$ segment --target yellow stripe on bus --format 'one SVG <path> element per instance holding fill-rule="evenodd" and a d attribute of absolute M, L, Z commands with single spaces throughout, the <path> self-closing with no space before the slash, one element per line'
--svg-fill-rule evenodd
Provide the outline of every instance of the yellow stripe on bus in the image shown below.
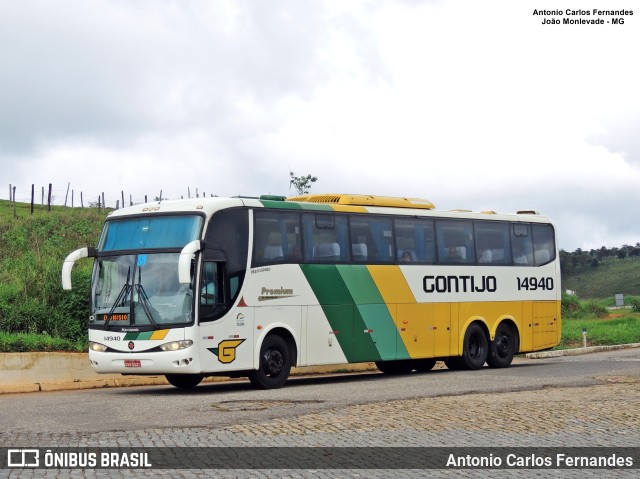
<path fill-rule="evenodd" d="M 153 333 L 150 338 L 150 340 L 161 340 L 165 338 L 169 331 L 170 330 L 166 329 L 164 330 L 158 330 Z"/>
<path fill-rule="evenodd" d="M 416 300 L 399 266 L 393 265 L 369 265 L 367 267 L 386 305 L 393 304 L 411 303 L 415 304 Z"/>

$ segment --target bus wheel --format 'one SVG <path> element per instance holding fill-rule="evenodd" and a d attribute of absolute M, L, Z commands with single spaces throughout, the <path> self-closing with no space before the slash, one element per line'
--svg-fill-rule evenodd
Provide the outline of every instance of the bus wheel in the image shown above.
<path fill-rule="evenodd" d="M 461 359 L 466 368 L 472 370 L 477 370 L 483 367 L 487 359 L 489 346 L 487 337 L 483 329 L 478 324 L 474 323 L 470 325 L 465 334 L 463 348 L 463 353 Z"/>
<path fill-rule="evenodd" d="M 382 372 L 386 374 L 407 374 L 411 372 L 414 368 L 413 362 L 410 360 L 396 360 L 394 361 L 378 361 L 375 363 L 378 369 Z"/>
<path fill-rule="evenodd" d="M 178 388 L 185 389 L 191 389 L 196 387 L 203 379 L 203 375 L 193 374 L 168 374 L 164 376 L 168 382 L 172 385 Z"/>
<path fill-rule="evenodd" d="M 501 323 L 497 328 L 494 340 L 491 342 L 489 354 L 487 358 L 487 362 L 490 367 L 499 368 L 504 368 L 509 367 L 514 357 L 516 344 L 515 335 L 511 327 L 505 323 Z"/>
<path fill-rule="evenodd" d="M 420 359 L 416 360 L 413 360 L 413 365 L 414 369 L 418 372 L 426 372 L 430 371 L 434 367 L 436 363 L 436 359 Z"/>
<path fill-rule="evenodd" d="M 249 379 L 254 386 L 261 389 L 271 389 L 278 388 L 284 385 L 288 378 L 291 367 L 290 353 L 289 348 L 285 340 L 281 337 L 277 335 L 271 335 L 266 337 L 261 348 L 259 369 L 249 374 Z"/>

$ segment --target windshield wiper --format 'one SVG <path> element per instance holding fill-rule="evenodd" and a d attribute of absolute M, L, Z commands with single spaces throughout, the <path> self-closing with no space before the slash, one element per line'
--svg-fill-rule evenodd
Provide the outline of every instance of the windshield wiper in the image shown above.
<path fill-rule="evenodd" d="M 138 279 L 138 283 L 134 285 L 135 291 L 138 295 L 140 304 L 141 304 L 144 311 L 152 325 L 157 328 L 158 326 L 157 322 L 153 319 L 152 308 L 153 308 L 151 304 L 144 288 L 141 283 L 141 267 L 138 270 L 139 275 Z"/>
<path fill-rule="evenodd" d="M 104 328 L 106 329 L 117 306 L 125 306 L 125 301 L 131 291 L 131 285 L 129 284 L 131 272 L 131 268 L 129 265 L 126 281 L 108 313 L 104 324 Z"/>

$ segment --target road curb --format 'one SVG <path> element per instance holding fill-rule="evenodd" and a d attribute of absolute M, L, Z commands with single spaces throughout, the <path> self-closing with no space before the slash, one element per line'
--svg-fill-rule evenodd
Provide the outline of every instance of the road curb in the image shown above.
<path fill-rule="evenodd" d="M 630 344 L 602 346 L 594 346 L 583 348 L 547 351 L 541 352 L 529 353 L 525 355 L 527 359 L 540 359 L 579 355 L 601 352 L 619 350 L 623 349 L 638 348 L 640 347 L 640 343 L 632 343 Z"/>
<path fill-rule="evenodd" d="M 123 376 L 116 379 L 112 378 L 101 378 L 96 373 L 96 378 L 68 381 L 51 379 L 51 381 L 20 384 L 0 384 L 0 395 L 5 394 L 27 393 L 45 391 L 55 391 L 120 387 L 159 385 L 169 385 L 163 376 L 141 376 L 131 377 Z M 343 364 L 315 367 L 304 367 L 292 369 L 291 376 L 302 376 L 324 374 L 336 374 L 352 372 L 359 372 L 378 371 L 374 363 L 358 363 L 356 364 Z M 528 353 L 524 356 L 528 359 L 543 359 L 587 354 L 633 348 L 640 348 L 640 343 L 633 343 L 629 344 L 605 346 L 595 346 L 583 348 Z M 202 382 L 206 383 L 238 380 L 226 377 L 209 377 Z"/>
<path fill-rule="evenodd" d="M 51 381 L 21 384 L 0 384 L 0 395 L 5 394 L 25 393 L 47 391 L 55 391 L 104 388 L 158 385 L 170 385 L 163 376 L 139 376 L 131 377 L 123 376 L 116 378 L 101 378 L 99 374 L 95 374 L 95 379 L 67 380 L 57 380 L 53 377 Z M 358 363 L 356 364 L 339 364 L 326 366 L 293 368 L 290 376 L 304 376 L 326 374 L 336 374 L 356 372 L 378 371 L 374 363 Z M 223 382 L 243 380 L 226 377 L 213 376 L 204 379 L 203 383 Z"/>

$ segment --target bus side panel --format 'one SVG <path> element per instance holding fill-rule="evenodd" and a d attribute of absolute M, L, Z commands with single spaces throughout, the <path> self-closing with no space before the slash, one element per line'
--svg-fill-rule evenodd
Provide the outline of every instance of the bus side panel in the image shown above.
<path fill-rule="evenodd" d="M 533 312 L 532 316 L 533 328 L 533 349 L 541 349 L 553 347 L 558 343 L 559 339 L 560 322 L 557 312 L 557 302 L 553 301 L 539 301 L 533 303 Z"/>
<path fill-rule="evenodd" d="M 421 304 L 397 304 L 397 326 L 404 345 L 412 359 L 448 356 L 450 352 L 450 332 L 451 316 L 449 303 L 425 303 Z"/>
<path fill-rule="evenodd" d="M 356 344 L 366 345 L 373 340 L 377 354 L 367 360 L 386 360 L 405 359 L 409 357 L 405 347 L 400 346 L 401 350 L 397 349 L 399 345 L 397 340 L 398 332 L 392 315 L 386 304 L 379 287 L 367 266 L 359 265 L 348 266 L 339 265 L 338 270 L 353 299 L 355 307 L 354 315 L 355 319 L 354 327 L 361 323 L 365 325 L 362 330 L 354 329 Z"/>
<path fill-rule="evenodd" d="M 198 338 L 200 361 L 202 372 L 219 372 L 251 369 L 253 365 L 254 331 L 254 316 L 256 308 L 248 307 L 237 307 L 229 312 L 225 317 L 215 321 L 201 323 L 198 332 Z"/>
<path fill-rule="evenodd" d="M 522 331 L 520 341 L 520 351 L 523 352 L 534 350 L 533 333 L 533 301 L 522 301 Z"/>
<path fill-rule="evenodd" d="M 307 365 L 334 364 L 340 364 L 348 362 L 347 358 L 340 345 L 338 338 L 342 341 L 353 342 L 353 323 L 352 319 L 353 309 L 351 305 L 329 305 L 324 307 L 318 306 L 309 306 L 307 309 L 306 334 L 302 349 L 305 363 Z M 330 315 L 336 319 L 330 324 L 325 314 L 327 310 Z"/>

